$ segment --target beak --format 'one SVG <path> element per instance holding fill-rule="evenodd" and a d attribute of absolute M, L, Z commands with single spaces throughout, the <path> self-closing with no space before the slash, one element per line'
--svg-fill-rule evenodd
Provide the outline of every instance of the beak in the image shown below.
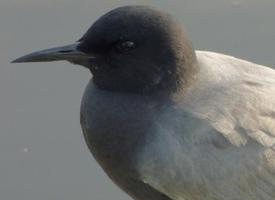
<path fill-rule="evenodd" d="M 46 62 L 64 60 L 70 61 L 77 60 L 85 60 L 93 58 L 95 58 L 95 56 L 87 54 L 81 51 L 77 48 L 79 44 L 79 42 L 73 44 L 54 48 L 48 49 L 43 50 L 31 53 L 12 61 L 12 63 L 16 63 L 33 62 Z"/>

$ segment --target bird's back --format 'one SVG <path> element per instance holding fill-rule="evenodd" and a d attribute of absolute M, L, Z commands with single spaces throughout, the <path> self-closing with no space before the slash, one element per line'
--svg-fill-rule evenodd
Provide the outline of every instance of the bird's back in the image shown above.
<path fill-rule="evenodd" d="M 275 128 L 275 71 L 269 68 L 229 56 L 215 53 L 199 51 L 197 57 L 200 70 L 194 83 L 185 91 L 182 102 L 178 105 L 177 112 L 168 108 L 161 121 L 158 135 L 153 142 L 144 149 L 140 169 L 144 182 L 173 199 L 208 200 L 218 199 L 225 200 L 257 200 L 261 199 L 266 200 L 274 199 L 275 193 Z"/>
<path fill-rule="evenodd" d="M 245 146 L 249 139 L 252 139 L 264 146 L 269 147 L 275 144 L 275 93 L 275 72 L 273 69 L 229 56 L 210 52 L 198 51 L 197 54 L 199 64 L 201 69 L 198 75 L 196 83 L 191 86 L 185 99 L 186 105 L 184 108 L 197 116 L 208 120 L 233 144 L 237 146 Z"/>
<path fill-rule="evenodd" d="M 178 164 L 182 165 L 174 179 L 171 179 L 171 175 L 162 176 L 164 180 L 158 181 L 152 178 L 151 182 L 163 192 L 170 195 L 173 199 L 180 199 L 184 197 L 192 199 L 205 200 L 216 199 L 229 200 L 233 199 L 240 200 L 247 199 L 256 200 L 260 199 L 269 200 L 274 199 L 275 195 L 275 107 L 275 71 L 269 68 L 239 59 L 233 57 L 211 52 L 198 51 L 197 54 L 198 63 L 200 70 L 195 81 L 184 94 L 183 102 L 180 106 L 182 110 L 197 119 L 200 119 L 199 124 L 192 131 L 190 139 L 179 144 L 182 146 L 189 144 L 190 148 L 185 151 L 181 148 L 180 152 L 185 152 L 181 155 L 175 154 Z M 175 189 L 175 184 L 169 190 L 165 186 L 176 182 L 178 186 L 185 182 L 185 188 L 180 186 Z M 165 183 L 166 180 L 167 185 L 158 186 L 159 183 Z M 171 165 L 171 171 L 178 171 Z M 187 123 L 183 118 L 182 123 Z M 183 130 L 182 135 L 186 134 Z M 177 143 L 174 141 L 173 146 Z"/>

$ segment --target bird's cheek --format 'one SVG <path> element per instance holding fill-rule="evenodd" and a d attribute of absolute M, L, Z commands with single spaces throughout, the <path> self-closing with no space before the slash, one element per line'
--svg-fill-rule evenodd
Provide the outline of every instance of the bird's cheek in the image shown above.
<path fill-rule="evenodd" d="M 95 72 L 99 70 L 100 61 L 99 63 L 97 59 L 91 59 L 89 60 L 88 61 L 89 65 L 89 69 L 94 73 L 97 73 Z"/>
<path fill-rule="evenodd" d="M 101 56 L 99 56 L 95 59 L 93 59 L 89 60 L 89 69 L 90 69 L 92 73 L 106 72 L 110 68 L 109 65 L 110 65 L 108 61 L 109 59 L 108 57 L 104 56 L 105 57 Z"/>

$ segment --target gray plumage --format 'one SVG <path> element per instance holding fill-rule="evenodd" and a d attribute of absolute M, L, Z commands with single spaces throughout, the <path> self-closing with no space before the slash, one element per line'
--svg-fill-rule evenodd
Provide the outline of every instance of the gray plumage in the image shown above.
<path fill-rule="evenodd" d="M 97 161 L 112 180 L 121 188 L 136 200 L 272 200 L 275 196 L 275 71 L 269 68 L 229 56 L 211 52 L 193 50 L 179 24 L 169 15 L 145 6 L 126 6 L 111 11 L 99 19 L 76 44 L 38 52 L 19 58 L 14 62 L 30 62 L 59 60 L 64 59 L 76 64 L 80 64 L 91 70 L 93 77 L 86 88 L 81 107 L 81 126 L 88 146 Z"/>

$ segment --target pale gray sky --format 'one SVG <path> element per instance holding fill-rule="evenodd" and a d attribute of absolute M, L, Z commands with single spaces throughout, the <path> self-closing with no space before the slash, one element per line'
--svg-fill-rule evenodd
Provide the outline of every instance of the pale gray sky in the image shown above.
<path fill-rule="evenodd" d="M 1 0 L 0 5 L 0 94 L 1 98 L 0 105 L 0 189 L 1 199 L 10 200 L 18 199 L 23 200 L 66 200 L 84 199 L 103 200 L 126 200 L 130 199 L 112 184 L 92 158 L 84 142 L 79 123 L 79 110 L 81 98 L 86 84 L 90 77 L 90 73 L 82 68 L 65 62 L 26 64 L 8 64 L 13 59 L 33 51 L 64 44 L 68 44 L 78 39 L 96 19 L 107 11 L 120 5 L 135 4 L 149 4 L 171 13 L 183 24 L 196 49 L 200 49 L 221 52 L 269 66 L 275 66 L 275 0 L 176 0 L 172 1 L 156 0 L 147 1 L 103 0 Z"/>

